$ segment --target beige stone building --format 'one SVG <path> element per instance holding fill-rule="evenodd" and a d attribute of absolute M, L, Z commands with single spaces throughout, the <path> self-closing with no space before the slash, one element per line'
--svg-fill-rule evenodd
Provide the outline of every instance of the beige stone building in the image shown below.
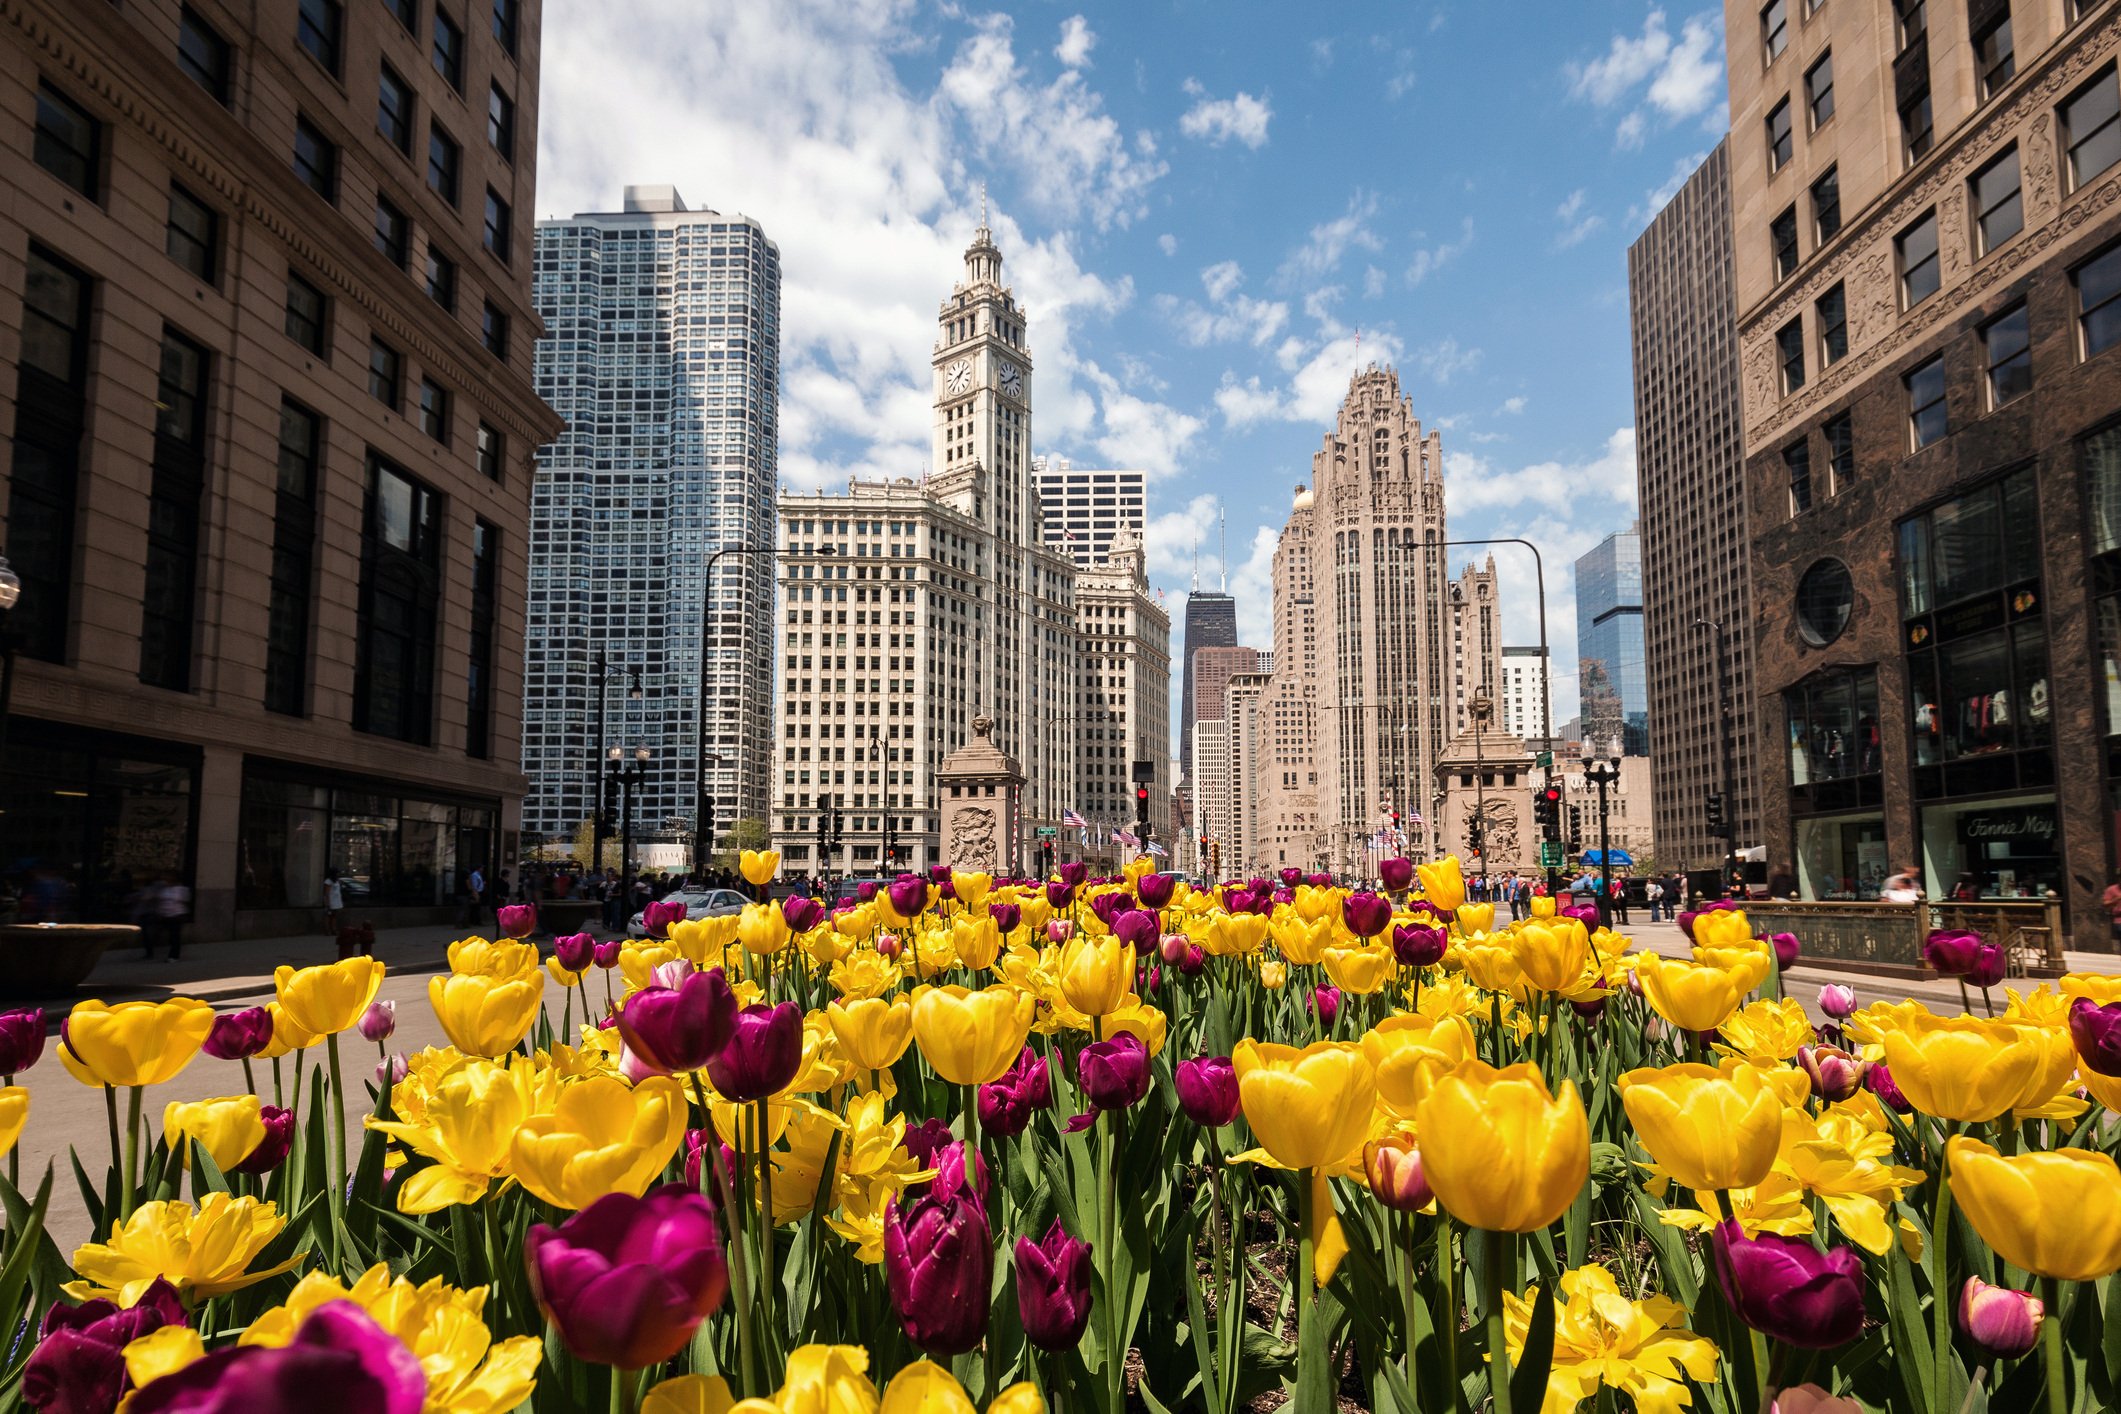
<path fill-rule="evenodd" d="M 1164 804 L 1170 795 L 1170 620 L 1147 580 L 1145 551 L 1138 534 L 1124 529 L 1116 533 L 1102 561 L 1078 572 L 1075 583 L 1076 625 L 1080 644 L 1076 678 L 1076 788 L 1070 805 L 1093 824 L 1093 843 L 1109 843 L 1112 825 L 1138 835 L 1134 763 L 1148 762 L 1149 816 L 1153 840 L 1170 852 L 1174 842 L 1166 837 Z M 1070 840 L 1063 829 L 1055 834 L 1057 858 L 1067 857 Z"/>
<path fill-rule="evenodd" d="M 1918 862 L 1930 894 L 2062 903 L 2075 947 L 2113 946 L 2099 892 L 2115 866 L 2121 753 L 2121 353 L 2121 7 L 2108 0 L 1976 0 L 1966 5 L 1732 0 L 1726 7 L 1732 97 L 1731 182 L 1751 560 L 1762 822 L 1770 872 L 1793 866 L 1805 897 L 1869 897 L 1890 868 Z"/>
<path fill-rule="evenodd" d="M 26 917 L 126 918 L 137 890 L 166 874 L 194 889 L 195 939 L 317 928 L 327 871 L 341 876 L 349 916 L 379 922 L 446 915 L 468 871 L 512 864 L 521 794 L 518 714 L 530 451 L 558 428 L 531 388 L 530 230 L 537 140 L 539 0 L 297 0 L 261 7 L 216 0 L 14 0 L 0 7 L 7 201 L 0 223 L 0 411 L 8 430 L 0 546 L 23 581 L 10 626 L 20 657 L 0 786 L 0 847 L 11 908 Z"/>

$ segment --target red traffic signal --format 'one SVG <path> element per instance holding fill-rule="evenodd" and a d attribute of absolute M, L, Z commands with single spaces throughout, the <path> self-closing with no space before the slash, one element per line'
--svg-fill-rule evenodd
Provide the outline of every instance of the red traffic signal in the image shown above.
<path fill-rule="evenodd" d="M 1138 803 L 1146 804 L 1149 794 L 1148 789 L 1146 785 L 1137 785 L 1135 792 L 1135 797 Z"/>
<path fill-rule="evenodd" d="M 1550 805 L 1556 805 L 1561 801 L 1563 793 L 1559 786 L 1551 785 L 1545 787 L 1542 793 L 1543 800 Z"/>

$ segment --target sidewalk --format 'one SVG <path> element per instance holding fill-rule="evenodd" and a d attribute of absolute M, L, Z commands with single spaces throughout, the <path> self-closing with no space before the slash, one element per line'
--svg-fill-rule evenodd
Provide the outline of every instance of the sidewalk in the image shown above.
<path fill-rule="evenodd" d="M 284 964 L 298 967 L 337 960 L 334 941 L 320 935 L 188 944 L 177 961 L 144 960 L 135 949 L 108 950 L 75 994 L 46 1000 L 47 1010 L 91 997 L 113 1002 L 124 1000 L 159 1000 L 178 995 L 219 1002 L 271 994 L 275 969 Z M 430 924 L 377 931 L 374 953 L 395 973 L 418 974 L 444 970 L 448 945 L 461 937 L 482 933 L 478 927 Z"/>

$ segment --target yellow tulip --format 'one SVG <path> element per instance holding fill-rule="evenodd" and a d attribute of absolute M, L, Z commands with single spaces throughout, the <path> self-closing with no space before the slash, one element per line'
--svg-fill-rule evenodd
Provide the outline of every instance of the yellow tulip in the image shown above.
<path fill-rule="evenodd" d="M 998 926 L 990 916 L 959 918 L 952 922 L 950 941 L 959 965 L 975 971 L 991 967 L 1000 951 L 1001 938 Z"/>
<path fill-rule="evenodd" d="M 1527 1233 L 1549 1225 L 1565 1213 L 1589 1177 L 1590 1144 L 1587 1117 L 1573 1080 L 1551 1093 L 1536 1067 L 1526 1062 L 1497 1070 L 1474 1058 L 1436 1082 L 1417 1113 L 1425 1173 L 1441 1207 L 1467 1225 L 1493 1231 Z"/>
<path fill-rule="evenodd" d="M 1342 1042 L 1318 1042 L 1301 1049 L 1243 1038 L 1232 1053 L 1244 1115 L 1267 1155 L 1280 1166 L 1292 1169 L 1314 1169 L 1342 1163 L 1359 1150 L 1368 1135 L 1376 1094 L 1375 1069 L 1359 1045 Z"/>
<path fill-rule="evenodd" d="M 206 1353 L 203 1338 L 197 1331 L 185 1326 L 165 1326 L 127 1343 L 122 1352 L 126 1374 L 135 1388 L 140 1388 L 165 1375 L 172 1374 L 204 1358 Z"/>
<path fill-rule="evenodd" d="M 1048 1406 L 1034 1384 L 1027 1381 L 1013 1385 L 1001 1391 L 988 1406 L 987 1414 L 1047 1414 Z"/>
<path fill-rule="evenodd" d="M 1541 1409 L 1573 1411 L 1601 1394 L 1601 1385 L 1627 1393 L 1632 1409 L 1676 1414 L 1691 1402 L 1685 1379 L 1706 1385 L 1715 1379 L 1720 1354 L 1713 1342 L 1687 1330 L 1688 1310 L 1676 1301 L 1655 1294 L 1633 1301 L 1605 1267 L 1590 1265 L 1563 1273 L 1558 1284 L 1560 1298 L 1554 1308 L 1552 1360 Z M 1522 1362 L 1536 1298 L 1536 1286 L 1522 1296 L 1503 1292 L 1505 1338 L 1513 1361 Z M 1803 1406 L 1822 1414 L 1855 1406 L 1839 1401 L 1817 1401 Z M 1794 1409 L 1796 1399 L 1787 1391 L 1776 1409 Z"/>
<path fill-rule="evenodd" d="M 276 1001 L 266 1004 L 274 1023 L 272 1040 L 259 1055 L 259 1059 L 272 1060 L 315 1045 L 324 1038 L 302 1026 Z"/>
<path fill-rule="evenodd" d="M 1466 934 L 1486 933 L 1493 928 L 1495 909 L 1493 903 L 1466 903 L 1460 905 L 1455 912 L 1459 930 Z"/>
<path fill-rule="evenodd" d="M 1529 916 L 1533 919 L 1544 919 L 1556 916 L 1556 901 L 1551 895 L 1534 895 L 1530 900 Z"/>
<path fill-rule="evenodd" d="M 1281 990 L 1286 982 L 1287 969 L 1285 963 L 1269 960 L 1260 964 L 1260 979 L 1263 986 L 1270 990 Z"/>
<path fill-rule="evenodd" d="M 1742 1067 L 1725 1074 L 1707 1065 L 1679 1064 L 1627 1071 L 1616 1081 L 1624 1107 L 1638 1138 L 1664 1172 L 1692 1191 L 1710 1193 L 1760 1184 L 1774 1166 L 1783 1133 L 1781 1100 L 1758 1071 Z"/>
<path fill-rule="evenodd" d="M 958 986 L 922 988 L 913 1002 L 913 1029 L 916 1042 L 931 1068 L 944 1080 L 954 1085 L 976 1085 L 995 1082 L 1018 1059 L 1035 1016 L 1036 1004 L 1030 996 L 1004 988 L 973 992 Z"/>
<path fill-rule="evenodd" d="M 1579 986 L 1590 958 L 1588 934 L 1582 922 L 1573 918 L 1556 918 L 1549 921 L 1526 923 L 1510 934 L 1512 949 L 1527 984 L 1541 991 L 1552 993 L 1570 992 Z"/>
<path fill-rule="evenodd" d="M 905 1367 L 891 1380 L 883 1393 L 879 1414 L 977 1414 L 976 1408 L 961 1385 L 949 1371 L 924 1359 Z"/>
<path fill-rule="evenodd" d="M 1698 1032 L 1714 1031 L 1736 1010 L 1753 984 L 1743 973 L 1645 954 L 1637 965 L 1637 975 L 1650 1006 L 1669 1023 L 1684 1030 Z"/>
<path fill-rule="evenodd" d="M 779 1391 L 768 1407 L 789 1414 L 876 1414 L 879 1396 L 867 1375 L 870 1355 L 862 1346 L 810 1344 L 796 1348 L 788 1357 Z"/>
<path fill-rule="evenodd" d="M 1793 1060 L 1800 1048 L 1814 1041 L 1813 1028 L 1800 1003 L 1791 997 L 1778 1001 L 1761 1000 L 1744 1006 L 1725 1021 L 1721 1029 L 1724 1044 L 1718 1050 L 1760 1063 L 1778 1063 Z"/>
<path fill-rule="evenodd" d="M 1135 967 L 1135 951 L 1112 935 L 1090 940 L 1078 934 L 1062 951 L 1058 982 L 1069 1004 L 1090 1017 L 1102 1016 L 1116 1009 L 1133 984 Z"/>
<path fill-rule="evenodd" d="M 1485 991 L 1515 994 L 1525 981 L 1518 955 L 1512 948 L 1492 942 L 1454 948 L 1451 954 L 1458 962 L 1468 979 Z"/>
<path fill-rule="evenodd" d="M 1716 948 L 1748 948 L 1756 945 L 1755 933 L 1743 910 L 1710 909 L 1695 914 L 1691 938 L 1696 946 Z"/>
<path fill-rule="evenodd" d="M 2087 998 L 2100 1006 L 2121 1001 L 2121 975 L 2111 975 L 2072 972 L 2061 977 L 2056 985 L 2060 994 L 2072 1002 L 2079 997 Z"/>
<path fill-rule="evenodd" d="M 62 1052 L 80 1063 L 66 1067 L 85 1083 L 125 1087 L 154 1085 L 167 1081 L 185 1069 L 198 1052 L 213 1024 L 215 1010 L 208 1002 L 188 998 L 174 998 L 165 1002 L 128 1001 L 112 1007 L 97 999 L 78 1002 L 69 1015 Z"/>
<path fill-rule="evenodd" d="M 534 1195 L 561 1208 L 580 1210 L 607 1193 L 620 1192 L 637 1197 L 658 1179 L 681 1143 L 687 1126 L 687 1103 L 683 1084 L 672 1076 L 648 1078 L 630 1089 L 617 1078 L 596 1077 L 562 1087 L 554 1111 L 529 1117 L 513 1136 L 511 1155 L 514 1176 Z"/>
<path fill-rule="evenodd" d="M 29 1091 L 24 1087 L 11 1086 L 0 1089 L 0 1157 L 10 1153 L 19 1141 L 25 1127 L 30 1107 Z"/>
<path fill-rule="evenodd" d="M 992 876 L 985 873 L 963 873 L 954 871 L 951 876 L 954 896 L 963 907 L 969 910 L 977 910 L 986 899 L 992 887 Z"/>
<path fill-rule="evenodd" d="M 526 941 L 504 939 L 491 941 L 476 936 L 451 942 L 446 952 L 449 969 L 453 973 L 514 976 L 533 969 L 538 965 L 538 948 Z"/>
<path fill-rule="evenodd" d="M 1321 951 L 1321 960 L 1334 985 L 1346 992 L 1357 995 L 1369 995 L 1381 989 L 1397 970 L 1396 958 L 1389 947 L 1326 948 Z"/>
<path fill-rule="evenodd" d="M 225 1172 L 248 1157 L 266 1137 L 259 1098 L 254 1093 L 189 1102 L 168 1102 L 164 1112 L 164 1134 L 173 1149 L 193 1139 L 205 1149 L 217 1167 Z M 189 1149 L 183 1151 L 188 1162 Z"/>
<path fill-rule="evenodd" d="M 1209 953 L 1220 956 L 1243 956 L 1259 951 L 1265 944 L 1270 928 L 1270 919 L 1263 915 L 1247 913 L 1239 915 L 1216 914 L 1211 916 L 1202 945 Z"/>
<path fill-rule="evenodd" d="M 213 1191 L 197 1207 L 178 1201 L 144 1203 L 104 1241 L 85 1244 L 74 1252 L 72 1265 L 79 1278 L 61 1288 L 78 1301 L 106 1298 L 129 1308 L 158 1277 L 170 1281 L 187 1303 L 239 1290 L 292 1269 L 308 1254 L 300 1253 L 273 1267 L 255 1272 L 246 1269 L 286 1226 L 275 1204 Z"/>
<path fill-rule="evenodd" d="M 1160 1009 L 1142 1002 L 1131 993 L 1121 1005 L 1103 1019 L 1106 1040 L 1121 1034 L 1131 1034 L 1137 1038 L 1152 1057 L 1161 1053 L 1167 1038 L 1168 1020 Z"/>
<path fill-rule="evenodd" d="M 544 973 L 536 969 L 514 977 L 479 975 L 438 974 L 429 980 L 429 1001 L 451 1043 L 466 1054 L 496 1059 L 519 1046 L 541 1011 Z"/>
<path fill-rule="evenodd" d="M 1970 1123 L 1993 1121 L 2009 1111 L 2038 1078 L 2044 1057 L 2035 1033 L 2008 1023 L 1965 1016 L 1946 1018 L 1923 1013 L 1906 1018 L 1901 1027 L 1883 1037 L 1884 1056 L 1896 1085 L 1914 1108 L 1935 1118 Z"/>
<path fill-rule="evenodd" d="M 1323 948 L 1333 943 L 1343 931 L 1337 916 L 1307 920 L 1298 914 L 1284 910 L 1274 916 L 1269 924 L 1269 930 L 1285 961 L 1300 965 L 1312 965 L 1320 962 Z"/>
<path fill-rule="evenodd" d="M 744 849 L 740 857 L 740 871 L 744 878 L 755 887 L 763 887 L 776 875 L 780 862 L 780 853 L 774 850 L 756 851 Z"/>
<path fill-rule="evenodd" d="M 1323 921 L 1339 922 L 1344 891 L 1304 884 L 1294 890 L 1293 899 L 1297 914 L 1307 922 L 1315 923 Z"/>
<path fill-rule="evenodd" d="M 1953 1196 L 1983 1240 L 2006 1262 L 2036 1274 L 2062 1280 L 2095 1281 L 2121 1270 L 2121 1171 L 2111 1157 L 2094 1151 L 2072 1148 L 2005 1156 L 1986 1144 L 1963 1136 L 1950 1139 L 1946 1150 Z"/>
<path fill-rule="evenodd" d="M 1411 1120 L 1434 1082 L 1476 1052 L 1475 1036 L 1469 1023 L 1459 1016 L 1433 1017 L 1415 1014 L 1393 1016 L 1381 1022 L 1361 1039 L 1361 1045 L 1375 1072 L 1378 1103 L 1398 1119 Z"/>
<path fill-rule="evenodd" d="M 581 984 L 584 974 L 570 971 L 564 968 L 559 957 L 555 956 L 546 960 L 545 967 L 548 974 L 563 988 L 572 988 Z"/>
<path fill-rule="evenodd" d="M 888 1001 L 874 998 L 830 1002 L 825 1014 L 843 1052 L 854 1065 L 866 1071 L 882 1071 L 894 1065 L 912 1042 L 914 1007 L 901 995 Z"/>
<path fill-rule="evenodd" d="M 1748 991 L 1756 989 L 1765 982 L 1773 966 L 1773 948 L 1764 942 L 1729 946 L 1695 946 L 1692 950 L 1693 961 L 1703 965 L 1722 968 L 1746 976 Z"/>
<path fill-rule="evenodd" d="M 782 909 L 773 903 L 753 903 L 745 906 L 738 927 L 738 937 L 747 952 L 761 956 L 776 954 L 790 943 L 792 934 Z"/>
<path fill-rule="evenodd" d="M 534 1115 L 554 1108 L 559 1084 L 552 1072 L 519 1055 L 504 1064 L 482 1059 L 460 1060 L 430 1084 L 419 1120 L 365 1121 L 366 1126 L 403 1142 L 435 1163 L 400 1178 L 394 1185 L 398 1210 L 407 1214 L 421 1214 L 480 1200 L 494 1182 L 511 1172 L 513 1139 L 518 1129 Z M 393 1095 L 406 1091 L 410 1080 Z"/>
<path fill-rule="evenodd" d="M 328 1037 L 352 1028 L 375 997 L 386 971 L 382 961 L 371 956 L 353 956 L 336 963 L 297 969 L 284 965 L 275 971 L 275 988 L 278 1002 L 304 1029 Z"/>
<path fill-rule="evenodd" d="M 1454 854 L 1438 862 L 1416 865 L 1424 897 L 1431 905 L 1447 914 L 1454 914 L 1465 903 L 1465 884 L 1460 862 Z"/>
<path fill-rule="evenodd" d="M 858 948 L 833 965 L 828 976 L 831 983 L 844 999 L 855 1000 L 879 997 L 897 985 L 904 975 L 898 963 L 871 949 Z"/>

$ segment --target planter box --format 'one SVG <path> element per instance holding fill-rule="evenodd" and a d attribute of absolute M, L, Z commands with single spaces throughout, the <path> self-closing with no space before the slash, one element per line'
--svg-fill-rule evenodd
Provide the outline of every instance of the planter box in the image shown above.
<path fill-rule="evenodd" d="M 541 900 L 537 902 L 538 921 L 537 934 L 541 936 L 555 938 L 589 930 L 601 920 L 603 905 L 597 900 L 563 899 L 559 900 Z"/>
<path fill-rule="evenodd" d="M 130 925 L 81 924 L 0 924 L 0 997 L 29 998 L 62 996 L 79 988 L 111 945 L 139 946 L 140 928 Z"/>

